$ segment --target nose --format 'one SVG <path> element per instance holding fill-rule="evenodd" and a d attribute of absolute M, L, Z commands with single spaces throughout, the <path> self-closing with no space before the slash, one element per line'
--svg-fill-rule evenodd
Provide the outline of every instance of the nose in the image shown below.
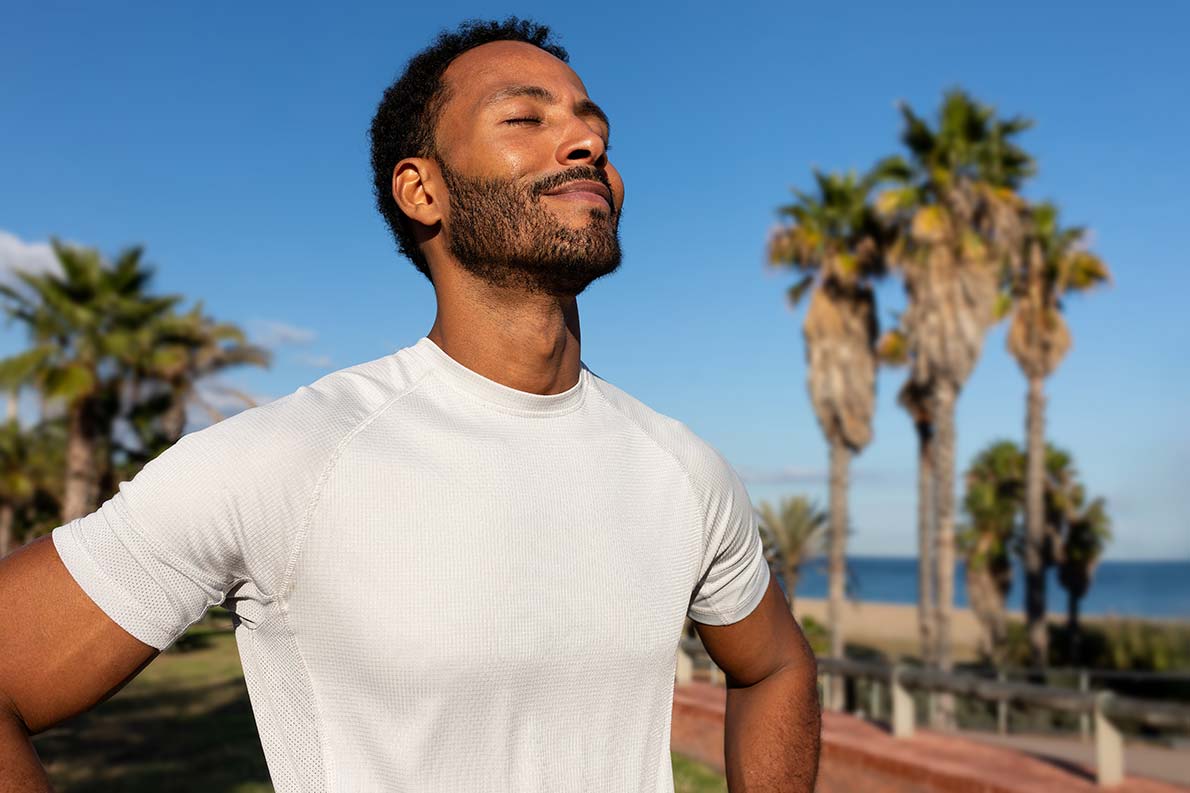
<path fill-rule="evenodd" d="M 606 166 L 606 145 L 599 131 L 582 118 L 575 118 L 567 128 L 557 152 L 558 163 L 568 166 L 587 164 L 597 167 Z"/>

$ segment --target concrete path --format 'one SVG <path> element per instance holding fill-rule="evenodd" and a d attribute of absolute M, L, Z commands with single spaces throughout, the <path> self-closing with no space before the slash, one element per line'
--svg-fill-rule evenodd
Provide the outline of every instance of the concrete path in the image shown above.
<path fill-rule="evenodd" d="M 1082 767 L 1094 767 L 1094 744 L 1060 736 L 1046 735 L 1016 734 L 1004 735 L 965 731 L 960 735 L 977 741 L 1016 750 L 1061 763 L 1067 763 Z M 1190 748 L 1172 749 L 1145 743 L 1131 742 L 1125 744 L 1125 767 L 1131 775 L 1150 778 L 1190 787 Z"/>

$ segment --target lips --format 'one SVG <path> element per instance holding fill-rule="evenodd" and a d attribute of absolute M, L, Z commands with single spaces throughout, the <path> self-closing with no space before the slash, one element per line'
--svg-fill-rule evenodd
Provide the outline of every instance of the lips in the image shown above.
<path fill-rule="evenodd" d="M 579 200 L 586 195 L 601 199 L 605 202 L 610 210 L 612 206 L 612 200 L 611 191 L 604 185 L 596 181 L 588 180 L 570 182 L 546 192 L 545 195 L 559 197 L 566 197 L 572 200 Z"/>

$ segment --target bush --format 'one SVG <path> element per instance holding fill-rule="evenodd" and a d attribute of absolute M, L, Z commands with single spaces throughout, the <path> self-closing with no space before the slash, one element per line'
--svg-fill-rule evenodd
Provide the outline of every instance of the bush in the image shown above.
<path fill-rule="evenodd" d="M 799 621 L 802 631 L 816 656 L 829 656 L 830 650 L 830 639 L 828 629 L 811 616 L 804 616 Z"/>
<path fill-rule="evenodd" d="M 1053 667 L 1082 667 L 1118 671 L 1190 671 L 1190 624 L 1119 618 L 1105 618 L 1081 624 L 1078 658 L 1072 658 L 1070 652 L 1070 638 L 1066 624 L 1049 623 L 1049 665 Z M 1006 650 L 1006 664 L 1010 666 L 1029 666 L 1029 649 L 1025 625 L 1016 621 L 1009 623 Z"/>

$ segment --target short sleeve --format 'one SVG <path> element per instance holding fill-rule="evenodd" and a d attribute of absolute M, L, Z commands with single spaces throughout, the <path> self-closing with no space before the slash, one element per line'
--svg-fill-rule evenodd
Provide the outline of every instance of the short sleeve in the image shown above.
<path fill-rule="evenodd" d="M 769 567 L 764 557 L 762 543 L 752 504 L 743 482 L 730 465 L 716 453 L 707 500 L 707 541 L 700 578 L 689 607 L 689 616 L 697 622 L 712 625 L 725 625 L 739 621 L 752 612 L 761 600 L 769 582 Z"/>
<path fill-rule="evenodd" d="M 268 603 L 283 577 L 295 536 L 335 430 L 309 410 L 319 397 L 306 388 L 280 400 L 243 412 L 185 437 L 147 464 L 95 512 L 55 528 L 52 539 L 64 565 L 85 592 L 113 620 L 140 641 L 162 650 L 173 642 L 211 606 L 222 603 L 234 586 L 237 598 Z"/>

